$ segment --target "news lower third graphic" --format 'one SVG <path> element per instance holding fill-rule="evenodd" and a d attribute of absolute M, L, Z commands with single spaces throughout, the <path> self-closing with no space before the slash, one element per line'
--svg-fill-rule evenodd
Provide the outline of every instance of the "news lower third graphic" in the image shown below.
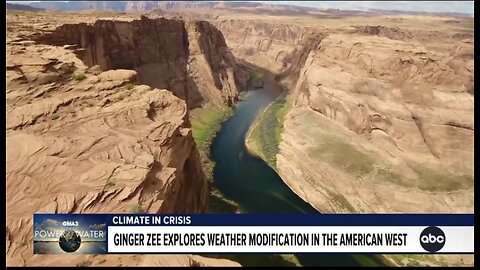
<path fill-rule="evenodd" d="M 34 214 L 34 254 L 106 254 L 130 254 L 231 253 L 332 253 L 425 254 L 429 253 L 448 254 L 474 254 L 474 214 L 311 214 L 289 215 L 226 214 L 182 215 L 140 214 Z"/>

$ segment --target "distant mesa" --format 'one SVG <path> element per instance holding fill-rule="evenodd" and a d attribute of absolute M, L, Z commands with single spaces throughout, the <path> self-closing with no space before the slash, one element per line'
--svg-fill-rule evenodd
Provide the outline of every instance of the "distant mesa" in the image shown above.
<path fill-rule="evenodd" d="M 27 5 L 19 4 L 7 3 L 6 5 L 6 9 L 9 10 L 16 10 L 33 11 L 41 11 L 45 9 L 41 8 L 38 8 Z"/>

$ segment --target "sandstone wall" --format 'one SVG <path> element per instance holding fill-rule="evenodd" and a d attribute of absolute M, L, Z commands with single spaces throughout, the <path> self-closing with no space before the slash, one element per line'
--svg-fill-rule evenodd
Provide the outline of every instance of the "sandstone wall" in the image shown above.
<path fill-rule="evenodd" d="M 393 23 L 407 19 L 390 17 L 388 25 L 357 25 L 336 28 L 334 24 L 302 26 L 295 23 L 263 20 L 211 20 L 224 33 L 226 41 L 235 56 L 280 75 L 291 90 L 289 99 L 293 106 L 286 118 L 277 164 L 280 175 L 294 191 L 321 211 L 330 212 L 468 212 L 473 210 L 473 36 L 463 29 L 444 31 L 437 29 L 418 29 L 405 22 L 408 27 L 400 27 Z"/>
<path fill-rule="evenodd" d="M 474 100 L 472 95 L 473 77 L 473 52 L 465 53 L 474 48 L 470 40 L 457 40 L 452 46 L 452 50 L 443 51 L 427 49 L 420 44 L 374 35 L 351 34 L 347 36 L 340 34 L 331 34 L 320 42 L 319 48 L 310 53 L 292 95 L 294 108 L 287 115 L 277 164 L 281 177 L 320 211 L 337 212 L 473 212 L 473 166 Z"/>
<path fill-rule="evenodd" d="M 35 38 L 38 42 L 56 45 L 76 45 L 75 51 L 88 67 L 99 65 L 103 70 L 116 69 L 133 69 L 137 71 L 139 82 L 161 89 L 169 89 L 178 97 L 186 101 L 189 108 L 197 107 L 207 102 L 211 102 L 219 104 L 231 104 L 236 101 L 239 90 L 245 86 L 246 76 L 238 67 L 229 49 L 226 45 L 221 32 L 209 23 L 202 21 L 185 22 L 181 20 L 171 20 L 163 18 L 151 19 L 142 16 L 141 20 L 121 21 L 99 20 L 92 24 L 83 23 L 77 24 L 66 24 L 59 27 L 51 33 L 42 34 Z"/>
<path fill-rule="evenodd" d="M 208 201 L 208 182 L 202 170 L 198 151 L 193 140 L 186 102 L 173 95 L 171 91 L 150 87 L 139 82 L 140 72 L 127 69 L 115 69 L 103 71 L 97 66 L 88 68 L 89 61 L 101 61 L 110 68 L 123 67 L 123 60 L 112 56 L 119 52 L 109 46 L 105 57 L 79 58 L 79 52 L 74 52 L 71 46 L 56 46 L 37 43 L 32 40 L 34 29 L 42 29 L 42 23 L 50 24 L 52 17 L 8 16 L 6 79 L 7 83 L 6 96 L 6 142 L 7 146 L 6 161 L 6 256 L 8 266 L 38 265 L 73 266 L 77 265 L 106 266 L 139 265 L 188 266 L 193 264 L 206 265 L 239 265 L 229 260 L 211 259 L 186 254 L 178 255 L 113 256 L 103 255 L 82 255 L 72 256 L 66 260 L 62 255 L 33 255 L 33 213 L 127 213 L 138 212 L 161 213 L 203 213 L 207 211 Z M 209 25 L 198 23 L 191 26 L 200 31 L 206 31 L 191 39 L 200 41 L 204 47 L 217 44 L 221 36 L 209 29 Z M 97 39 L 89 34 L 87 25 L 76 27 L 77 33 L 65 31 L 73 37 L 95 40 L 100 43 L 109 39 L 102 37 Z M 128 24 L 119 24 L 104 22 L 94 33 L 112 34 L 109 27 L 130 29 Z M 169 53 L 183 54 L 186 48 L 170 44 Z M 86 50 L 97 55 L 103 46 L 89 45 Z M 161 52 L 147 52 L 139 58 L 154 55 Z M 170 25 L 183 29 L 182 23 L 178 22 Z M 223 61 L 213 55 L 209 62 Z M 213 37 L 204 37 L 203 33 L 210 33 Z M 191 51 L 200 53 L 203 47 Z"/>
<path fill-rule="evenodd" d="M 223 32 L 227 43 L 235 57 L 245 60 L 257 66 L 268 70 L 282 77 L 287 84 L 294 85 L 310 51 L 317 47 L 325 35 L 315 29 L 307 27 L 290 24 L 281 24 L 273 22 L 241 20 L 212 20 L 211 22 L 221 31 Z"/>

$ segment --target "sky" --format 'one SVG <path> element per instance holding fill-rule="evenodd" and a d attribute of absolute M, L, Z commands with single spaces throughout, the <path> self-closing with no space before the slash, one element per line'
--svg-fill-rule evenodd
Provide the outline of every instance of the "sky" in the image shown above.
<path fill-rule="evenodd" d="M 430 12 L 453 12 L 474 15 L 474 1 L 254 1 L 257 2 L 266 3 L 285 4 L 309 7 L 326 8 L 335 8 L 347 10 L 357 10 L 366 11 L 369 9 L 396 10 L 405 11 Z"/>
<path fill-rule="evenodd" d="M 258 2 L 268 4 L 285 4 L 309 7 L 328 8 L 347 10 L 357 10 L 366 11 L 369 9 L 396 10 L 405 11 L 430 12 L 453 12 L 474 15 L 474 1 L 251 1 L 254 2 Z M 39 1 L 25 1 L 24 4 L 28 4 L 30 2 L 41 2 Z M 20 2 L 18 1 L 6 1 L 9 2 Z"/>

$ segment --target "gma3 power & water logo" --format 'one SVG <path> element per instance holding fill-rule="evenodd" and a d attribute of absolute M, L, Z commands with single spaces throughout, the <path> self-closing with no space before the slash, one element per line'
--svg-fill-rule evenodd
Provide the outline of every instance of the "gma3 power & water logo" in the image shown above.
<path fill-rule="evenodd" d="M 63 214 L 34 214 L 34 254 L 55 254 L 64 253 L 87 254 L 103 254 L 107 252 L 106 243 L 107 238 L 105 217 L 102 215 L 85 215 Z"/>

